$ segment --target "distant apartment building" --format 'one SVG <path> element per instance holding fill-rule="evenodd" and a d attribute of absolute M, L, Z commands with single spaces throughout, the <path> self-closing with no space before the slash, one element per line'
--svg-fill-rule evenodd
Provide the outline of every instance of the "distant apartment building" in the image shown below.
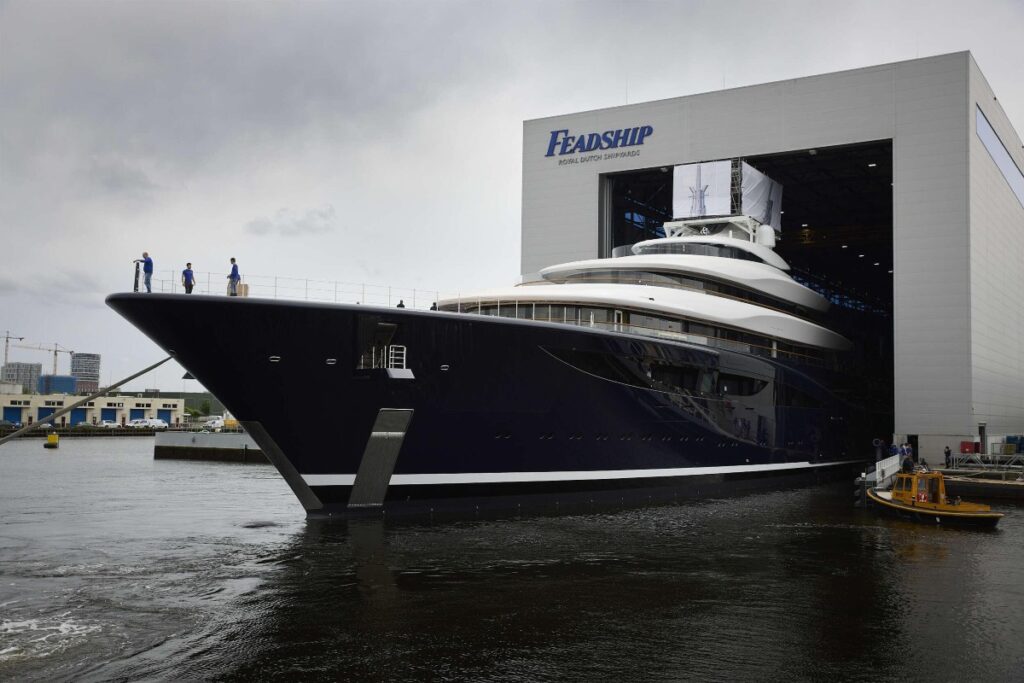
<path fill-rule="evenodd" d="M 73 394 L 77 393 L 77 386 L 76 377 L 69 375 L 41 375 L 38 380 L 37 391 L 40 394 Z"/>
<path fill-rule="evenodd" d="M 84 393 L 94 393 L 98 391 L 100 378 L 100 354 L 88 353 L 71 353 L 71 375 L 77 379 L 77 391 Z"/>
<path fill-rule="evenodd" d="M 0 381 L 17 384 L 21 385 L 25 393 L 33 393 L 37 391 L 39 379 L 42 373 L 42 363 L 35 363 L 9 362 L 3 366 L 0 372 Z"/>

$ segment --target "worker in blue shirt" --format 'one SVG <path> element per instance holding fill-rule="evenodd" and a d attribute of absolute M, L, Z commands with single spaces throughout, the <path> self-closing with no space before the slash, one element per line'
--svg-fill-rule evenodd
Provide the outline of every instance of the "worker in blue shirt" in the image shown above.
<path fill-rule="evenodd" d="M 139 263 L 140 261 L 143 265 L 144 281 L 147 293 L 151 293 L 151 282 L 153 271 L 153 261 L 147 252 L 142 252 L 142 259 L 138 259 L 134 262 Z"/>
<path fill-rule="evenodd" d="M 193 272 L 191 263 L 187 263 L 186 268 L 182 273 L 182 282 L 186 294 L 191 294 L 195 283 L 194 273 Z"/>
<path fill-rule="evenodd" d="M 240 275 L 236 259 L 233 257 L 229 260 L 232 265 L 230 274 L 228 275 L 229 283 L 229 296 L 237 296 L 237 290 L 240 279 Z"/>

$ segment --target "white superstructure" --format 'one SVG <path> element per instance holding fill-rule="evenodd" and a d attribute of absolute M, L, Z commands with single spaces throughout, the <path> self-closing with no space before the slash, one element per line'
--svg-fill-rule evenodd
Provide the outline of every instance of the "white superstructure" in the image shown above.
<path fill-rule="evenodd" d="M 664 229 L 671 236 L 633 244 L 627 255 L 559 264 L 540 270 L 540 280 L 439 302 L 440 310 L 491 315 L 550 323 L 575 325 L 622 333 L 673 339 L 774 357 L 780 354 L 815 357 L 822 352 L 848 350 L 851 344 L 845 338 L 805 318 L 802 313 L 827 310 L 829 301 L 787 275 L 788 265 L 764 243 L 774 243 L 757 222 L 744 216 L 671 222 Z"/>

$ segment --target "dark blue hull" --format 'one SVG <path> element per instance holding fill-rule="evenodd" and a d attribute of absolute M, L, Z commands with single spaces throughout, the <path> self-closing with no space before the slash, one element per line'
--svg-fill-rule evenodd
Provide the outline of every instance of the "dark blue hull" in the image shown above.
<path fill-rule="evenodd" d="M 851 445 L 858 437 L 849 406 L 836 398 L 824 379 L 775 360 L 677 342 L 525 320 L 370 307 L 189 296 L 124 294 L 107 297 L 110 305 L 171 354 L 226 405 L 270 457 L 310 513 L 345 514 L 368 510 L 477 505 L 480 501 L 520 505 L 523 500 L 617 498 L 642 489 L 669 498 L 800 483 L 860 460 Z M 405 347 L 405 371 L 362 367 L 373 363 L 387 346 Z"/>

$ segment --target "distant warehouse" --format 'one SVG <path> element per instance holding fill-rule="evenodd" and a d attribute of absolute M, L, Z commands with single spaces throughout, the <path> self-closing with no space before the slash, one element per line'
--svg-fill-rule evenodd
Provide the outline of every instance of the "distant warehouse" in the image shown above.
<path fill-rule="evenodd" d="M 56 419 L 55 425 L 59 427 L 72 427 L 82 424 L 98 425 L 104 422 L 122 425 L 137 419 L 163 419 L 170 426 L 180 426 L 185 418 L 184 399 L 140 396 L 111 395 L 98 398 Z M 0 394 L 1 419 L 14 424 L 30 424 L 45 418 L 79 400 L 79 396 L 60 394 Z"/>

